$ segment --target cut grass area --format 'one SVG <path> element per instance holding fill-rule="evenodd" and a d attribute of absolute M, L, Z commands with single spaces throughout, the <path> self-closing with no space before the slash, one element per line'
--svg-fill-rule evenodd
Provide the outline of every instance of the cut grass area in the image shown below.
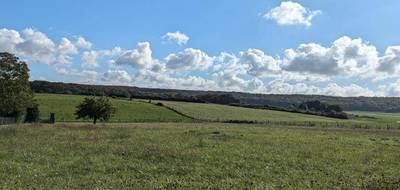
<path fill-rule="evenodd" d="M 111 118 L 110 122 L 187 122 L 191 120 L 163 107 L 153 105 L 145 102 L 137 101 L 132 101 L 117 99 L 112 99 L 112 104 L 116 107 L 116 111 L 115 115 Z M 83 100 L 85 96 L 66 95 L 50 94 L 35 94 L 35 98 L 39 104 L 39 108 L 41 117 L 49 117 L 50 113 L 55 113 L 57 122 L 64 122 L 85 121 L 83 120 L 76 120 L 74 114 L 76 110 L 76 106 Z"/>
<path fill-rule="evenodd" d="M 87 125 L 62 124 L 54 126 L 0 126 L 0 189 L 6 189 L 398 189 L 400 184 L 400 131 L 309 128 L 271 127 L 260 125 L 200 123 L 147 123 L 142 124 L 115 124 L 95 127 Z"/>

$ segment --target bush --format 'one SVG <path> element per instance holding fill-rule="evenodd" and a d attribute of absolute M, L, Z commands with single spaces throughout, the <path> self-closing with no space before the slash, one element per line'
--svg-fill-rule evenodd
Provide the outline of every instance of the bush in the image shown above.
<path fill-rule="evenodd" d="M 37 104 L 33 104 L 33 105 L 29 107 L 26 109 L 26 113 L 25 122 L 28 123 L 34 123 L 39 122 L 39 116 L 40 114 L 39 109 Z"/>

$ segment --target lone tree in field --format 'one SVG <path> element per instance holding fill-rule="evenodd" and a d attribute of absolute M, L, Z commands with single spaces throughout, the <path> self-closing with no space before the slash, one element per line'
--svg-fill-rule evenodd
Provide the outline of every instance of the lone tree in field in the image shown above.
<path fill-rule="evenodd" d="M 93 124 L 97 124 L 97 120 L 104 121 L 108 121 L 112 116 L 115 112 L 115 109 L 109 99 L 104 97 L 96 98 L 92 97 L 90 98 L 86 98 L 77 106 L 77 110 L 75 113 L 77 119 L 82 119 L 80 118 L 87 119 L 93 119 Z"/>
<path fill-rule="evenodd" d="M 0 116 L 11 117 L 21 117 L 27 108 L 33 104 L 33 94 L 30 87 L 29 80 L 29 70 L 27 65 L 25 62 L 21 61 L 14 55 L 6 52 L 0 52 Z"/>

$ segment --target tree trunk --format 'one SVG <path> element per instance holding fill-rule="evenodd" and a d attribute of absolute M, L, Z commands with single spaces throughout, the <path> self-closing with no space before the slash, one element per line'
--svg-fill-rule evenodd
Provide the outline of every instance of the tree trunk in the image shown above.
<path fill-rule="evenodd" d="M 97 119 L 97 117 L 95 117 L 93 121 L 93 124 L 96 125 Z"/>

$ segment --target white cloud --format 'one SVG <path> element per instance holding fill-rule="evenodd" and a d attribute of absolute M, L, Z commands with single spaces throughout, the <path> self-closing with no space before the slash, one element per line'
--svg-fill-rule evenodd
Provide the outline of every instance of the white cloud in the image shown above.
<path fill-rule="evenodd" d="M 109 82 L 116 84 L 127 84 L 131 82 L 132 80 L 132 79 L 128 73 L 126 71 L 122 70 L 109 70 L 103 74 L 102 81 Z"/>
<path fill-rule="evenodd" d="M 24 40 L 23 42 L 16 45 L 16 51 L 24 56 L 31 58 L 39 62 L 49 64 L 54 64 L 56 61 L 56 46 L 52 40 L 48 38 L 45 34 L 35 30 L 31 28 L 28 28 L 23 30 L 23 36 Z"/>
<path fill-rule="evenodd" d="M 275 74 L 279 72 L 280 68 L 278 64 L 278 61 L 276 60 L 272 57 L 264 54 L 264 52 L 260 50 L 256 49 L 249 49 L 248 51 L 242 52 L 239 53 L 240 57 L 240 63 L 248 65 L 248 74 L 254 76 L 258 77 L 261 76 L 265 76 L 269 74 Z"/>
<path fill-rule="evenodd" d="M 20 43 L 24 41 L 23 40 L 18 32 L 14 30 L 9 30 L 5 28 L 1 29 L 0 30 L 0 52 L 7 52 L 14 53 L 15 51 L 15 46 Z"/>
<path fill-rule="evenodd" d="M 92 47 L 92 43 L 88 41 L 86 41 L 86 39 L 82 37 L 78 37 L 75 43 L 76 46 L 80 48 L 87 49 L 91 49 Z"/>
<path fill-rule="evenodd" d="M 60 54 L 74 54 L 78 53 L 78 51 L 74 44 L 69 40 L 67 38 L 63 37 L 60 42 L 60 43 L 57 48 L 58 52 L 60 52 Z"/>
<path fill-rule="evenodd" d="M 187 35 L 180 32 L 181 31 L 178 31 L 174 32 L 169 32 L 165 34 L 162 38 L 167 41 L 177 43 L 178 45 L 182 45 L 186 44 L 189 40 L 190 39 Z"/>
<path fill-rule="evenodd" d="M 296 50 L 290 49 L 286 50 L 282 68 L 287 71 L 312 74 L 327 75 L 329 76 L 338 75 L 346 76 L 351 75 L 353 76 L 362 75 L 366 77 L 374 73 L 378 65 L 378 53 L 375 47 L 360 39 L 352 39 L 346 36 L 344 36 L 335 41 L 332 46 L 327 48 L 315 43 L 301 44 Z"/>
<path fill-rule="evenodd" d="M 385 55 L 380 58 L 379 62 L 380 64 L 378 68 L 378 71 L 386 72 L 390 74 L 394 74 L 399 72 L 400 60 L 400 46 L 391 46 L 386 49 Z"/>
<path fill-rule="evenodd" d="M 74 69 L 73 69 L 66 67 L 55 67 L 56 72 L 62 75 L 68 76 L 71 77 L 83 79 L 91 82 L 97 81 L 96 80 L 98 74 L 96 71 L 86 70 L 81 71 Z"/>
<path fill-rule="evenodd" d="M 183 52 L 173 53 L 167 56 L 164 60 L 167 68 L 173 69 L 176 70 L 204 70 L 210 67 L 213 62 L 213 58 L 208 56 L 208 55 L 200 50 L 191 48 L 186 48 Z"/>
<path fill-rule="evenodd" d="M 150 43 L 148 42 L 141 42 L 137 44 L 137 49 L 129 50 L 125 52 L 116 60 L 116 64 L 121 65 L 129 65 L 135 68 L 140 69 L 144 68 L 149 67 L 152 65 L 153 61 L 152 55 L 152 51 L 150 47 Z"/>
<path fill-rule="evenodd" d="M 72 59 L 71 55 L 74 55 L 78 53 L 76 46 L 68 39 L 64 37 L 61 39 L 59 44 L 56 44 L 49 38 L 43 33 L 31 28 L 27 28 L 22 31 L 22 35 L 18 32 L 14 30 L 0 29 L 0 51 L 6 51 L 15 54 L 24 58 L 38 63 L 42 63 L 51 65 L 62 64 L 70 64 Z"/>
<path fill-rule="evenodd" d="M 269 83 L 267 91 L 268 93 L 277 94 L 318 94 L 336 96 L 352 97 L 363 96 L 373 96 L 378 95 L 369 89 L 355 84 L 351 84 L 346 86 L 341 86 L 335 83 L 330 83 L 322 86 L 310 85 L 303 83 L 289 83 L 279 79 L 273 81 Z"/>
<path fill-rule="evenodd" d="M 273 20 L 279 24 L 280 25 L 303 25 L 307 27 L 309 27 L 313 24 L 311 22 L 314 17 L 323 13 L 319 10 L 312 11 L 307 9 L 300 4 L 295 2 L 289 1 L 286 2 L 281 2 L 280 6 L 274 8 L 264 15 L 264 19 L 265 18 L 269 20 Z"/>
<path fill-rule="evenodd" d="M 82 62 L 81 66 L 84 67 L 92 68 L 94 67 L 98 67 L 99 65 L 97 61 L 98 56 L 98 52 L 94 51 L 84 51 L 81 57 L 81 62 Z"/>

